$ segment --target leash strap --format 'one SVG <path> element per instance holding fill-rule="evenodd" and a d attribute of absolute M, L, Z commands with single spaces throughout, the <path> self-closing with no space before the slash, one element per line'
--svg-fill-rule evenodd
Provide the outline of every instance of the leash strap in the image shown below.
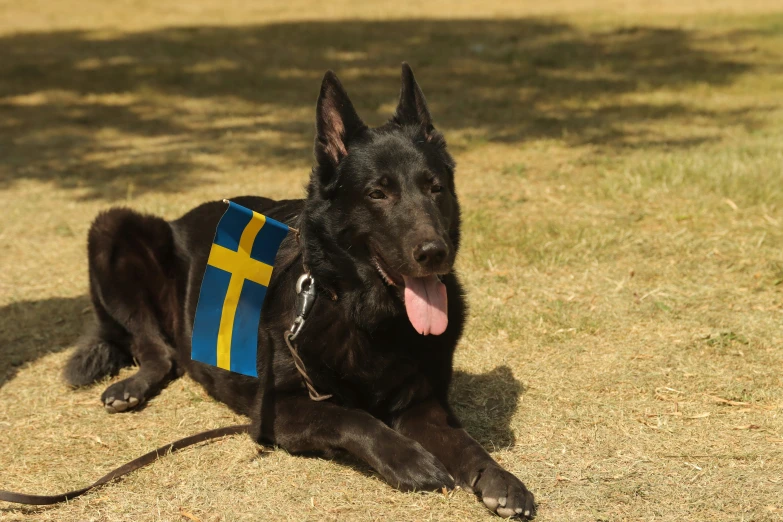
<path fill-rule="evenodd" d="M 333 394 L 320 394 L 315 387 L 307 373 L 303 362 L 298 354 L 297 349 L 293 342 L 294 338 L 294 334 L 292 334 L 288 331 L 284 331 L 284 337 L 286 344 L 290 351 L 296 368 L 300 374 L 311 399 L 315 401 L 323 401 L 332 398 Z"/>
<path fill-rule="evenodd" d="M 110 472 L 89 486 L 57 495 L 33 495 L 0 490 L 0 501 L 31 505 L 49 505 L 67 501 L 82 495 L 87 492 L 143 467 L 166 455 L 198 443 L 231 435 L 246 433 L 249 431 L 250 424 L 236 425 L 206 431 L 175 441 L 148 453 Z"/>

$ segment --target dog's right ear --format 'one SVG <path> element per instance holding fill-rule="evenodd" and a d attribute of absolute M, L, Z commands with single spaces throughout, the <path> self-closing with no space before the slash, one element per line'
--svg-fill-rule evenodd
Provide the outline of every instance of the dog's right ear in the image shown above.
<path fill-rule="evenodd" d="M 330 70 L 324 76 L 317 104 L 316 115 L 316 125 L 317 135 L 315 143 L 315 156 L 326 178 L 321 182 L 327 182 L 337 165 L 348 153 L 349 144 L 350 140 L 366 127 L 357 114 L 345 90 L 335 73 Z"/>

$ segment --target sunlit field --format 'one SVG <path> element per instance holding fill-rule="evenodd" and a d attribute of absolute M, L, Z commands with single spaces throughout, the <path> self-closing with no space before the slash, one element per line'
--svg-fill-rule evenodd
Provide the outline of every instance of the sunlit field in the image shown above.
<path fill-rule="evenodd" d="M 378 126 L 392 114 L 398 92 L 400 61 L 409 61 L 458 164 L 457 187 L 463 210 L 463 243 L 458 268 L 467 289 L 472 316 L 457 352 L 452 400 L 468 431 L 538 496 L 540 521 L 612 521 L 783 520 L 783 3 L 773 0 L 656 2 L 557 0 L 546 2 L 365 2 L 151 1 L 0 2 L 0 488 L 47 495 L 83 486 L 121 464 L 170 441 L 204 430 L 247 421 L 213 400 L 192 380 L 180 378 L 138 412 L 107 416 L 98 400 L 107 383 L 73 391 L 62 382 L 61 370 L 91 312 L 87 295 L 86 232 L 95 213 L 117 204 L 173 219 L 203 201 L 251 193 L 279 198 L 300 197 L 311 166 L 315 103 L 323 72 L 335 69 L 365 122 Z M 458 490 L 448 495 L 397 492 L 361 463 L 297 457 L 237 436 L 185 450 L 68 504 L 34 509 L 0 502 L 0 520 L 106 521 L 363 520 L 490 520 L 494 517 L 471 494 Z"/>

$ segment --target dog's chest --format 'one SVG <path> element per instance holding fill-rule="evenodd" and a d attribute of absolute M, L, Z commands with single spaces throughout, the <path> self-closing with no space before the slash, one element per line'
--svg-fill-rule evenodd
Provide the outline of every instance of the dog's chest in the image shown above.
<path fill-rule="evenodd" d="M 347 406 L 357 407 L 371 411 L 395 411 L 403 408 L 413 401 L 429 396 L 433 392 L 432 373 L 432 358 L 427 352 L 438 348 L 414 337 L 415 331 L 407 332 L 407 326 L 385 329 L 371 335 L 342 323 L 334 322 L 323 327 L 317 334 L 306 339 L 308 347 L 303 349 L 303 356 L 313 379 L 327 393 L 333 393 Z"/>

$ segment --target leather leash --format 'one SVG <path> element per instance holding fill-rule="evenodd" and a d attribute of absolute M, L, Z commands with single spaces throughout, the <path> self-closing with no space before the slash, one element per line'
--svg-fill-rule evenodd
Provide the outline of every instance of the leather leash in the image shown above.
<path fill-rule="evenodd" d="M 14 492 L 4 490 L 0 490 L 0 501 L 10 502 L 29 505 L 50 505 L 64 502 L 82 495 L 93 489 L 108 483 L 117 478 L 124 476 L 153 462 L 166 455 L 198 443 L 231 435 L 249 432 L 250 424 L 235 425 L 206 431 L 186 437 L 161 447 L 115 469 L 92 484 L 83 488 L 56 495 L 33 495 Z"/>

